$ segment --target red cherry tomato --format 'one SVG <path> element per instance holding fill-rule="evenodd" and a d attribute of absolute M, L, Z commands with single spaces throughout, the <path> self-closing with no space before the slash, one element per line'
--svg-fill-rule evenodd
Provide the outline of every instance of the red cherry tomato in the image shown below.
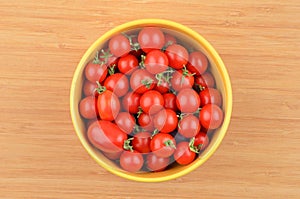
<path fill-rule="evenodd" d="M 203 106 L 207 104 L 215 104 L 219 106 L 221 106 L 222 102 L 222 100 L 221 93 L 216 89 L 212 88 L 208 88 L 206 89 L 202 91 L 201 91 L 199 95 L 200 95 L 201 106 Z"/>
<path fill-rule="evenodd" d="M 155 129 L 154 126 L 152 116 L 149 116 L 151 115 L 145 113 L 141 113 L 138 118 L 138 122 L 141 127 L 146 130 L 151 132 Z"/>
<path fill-rule="evenodd" d="M 163 46 L 169 46 L 170 45 L 178 43 L 177 42 L 176 38 L 173 36 L 169 34 L 165 34 L 165 45 Z"/>
<path fill-rule="evenodd" d="M 200 105 L 200 98 L 198 94 L 192 89 L 183 89 L 177 94 L 176 104 L 180 111 L 184 113 L 192 113 L 198 110 L 198 109 Z"/>
<path fill-rule="evenodd" d="M 100 120 L 101 121 L 97 121 L 90 125 L 90 126 L 87 133 L 89 141 L 97 148 L 104 152 L 109 153 L 115 153 L 119 152 L 123 150 L 123 145 L 125 140 L 127 140 L 127 134 L 121 130 L 118 126 L 113 123 L 108 121 Z"/>
<path fill-rule="evenodd" d="M 179 142 L 181 143 L 177 144 L 177 147 L 174 153 L 174 158 L 177 163 L 181 165 L 185 165 L 189 164 L 194 161 L 195 157 L 196 157 L 196 153 L 190 150 L 189 143 L 190 142 Z"/>
<path fill-rule="evenodd" d="M 128 93 L 123 97 L 122 101 L 122 105 L 123 109 L 127 111 L 132 114 L 136 114 L 139 110 L 138 108 L 140 104 L 140 96 L 141 98 L 140 94 L 138 94 L 134 92 L 130 92 Z"/>
<path fill-rule="evenodd" d="M 172 93 L 167 93 L 163 94 L 163 97 L 165 102 L 164 107 L 167 109 L 171 109 L 176 112 L 177 110 L 178 112 L 178 109 L 176 103 L 176 95 Z"/>
<path fill-rule="evenodd" d="M 104 64 L 96 64 L 92 62 L 91 62 L 87 64 L 85 68 L 85 76 L 90 82 L 94 82 L 99 81 L 101 83 L 106 78 L 107 74 L 107 66 Z"/>
<path fill-rule="evenodd" d="M 160 73 L 164 71 L 168 68 L 168 59 L 164 52 L 163 52 L 159 50 L 151 50 L 151 51 L 147 53 L 144 63 L 146 70 L 150 72 L 151 74 L 155 74 Z"/>
<path fill-rule="evenodd" d="M 207 129 L 216 129 L 220 127 L 223 121 L 224 114 L 223 113 L 223 112 L 217 105 L 213 104 L 208 104 L 204 106 L 203 107 L 200 112 L 199 116 L 200 122 L 203 127 Z"/>
<path fill-rule="evenodd" d="M 169 157 L 165 158 L 156 156 L 155 154 L 151 153 L 147 155 L 146 162 L 147 168 L 151 171 L 156 171 L 156 172 L 165 170 L 165 168 L 169 165 L 170 159 Z"/>
<path fill-rule="evenodd" d="M 148 132 L 140 132 L 136 134 L 135 134 L 132 141 L 131 142 L 134 150 L 135 150 L 141 153 L 147 153 L 151 152 L 150 146 L 151 138 L 151 134 Z"/>
<path fill-rule="evenodd" d="M 122 154 L 122 151 L 118 151 L 120 152 L 111 153 L 107 153 L 103 152 L 104 155 L 111 160 L 115 160 L 119 159 L 121 154 Z"/>
<path fill-rule="evenodd" d="M 155 86 L 155 80 L 154 76 L 144 69 L 139 69 L 135 71 L 134 71 L 131 76 L 130 79 L 130 84 L 133 91 L 137 93 L 141 94 L 147 91 L 152 90 Z"/>
<path fill-rule="evenodd" d="M 172 88 L 176 91 L 180 91 L 181 89 L 188 88 L 192 88 L 192 87 L 194 83 L 194 78 L 192 74 L 189 71 L 185 70 L 178 70 L 173 73 L 173 78 L 172 76 L 171 82 Z"/>
<path fill-rule="evenodd" d="M 178 119 L 176 114 L 177 113 L 170 109 L 163 109 L 155 115 L 153 122 L 154 123 L 154 127 L 160 131 L 162 133 L 169 133 L 175 130 L 178 124 Z"/>
<path fill-rule="evenodd" d="M 163 80 L 162 80 L 159 85 L 157 83 L 156 86 L 157 87 L 153 88 L 162 94 L 167 93 L 169 90 L 169 83 Z"/>
<path fill-rule="evenodd" d="M 91 82 L 87 80 L 84 81 L 83 89 L 84 95 L 87 96 L 94 95 L 95 91 L 96 88 L 98 87 L 96 83 Z"/>
<path fill-rule="evenodd" d="M 185 116 L 179 121 L 178 128 L 178 132 L 182 135 L 187 138 L 191 138 L 197 135 L 197 134 L 200 130 L 200 128 L 201 128 L 199 119 L 195 116 L 191 114 Z"/>
<path fill-rule="evenodd" d="M 138 59 L 134 56 L 130 54 L 120 58 L 118 62 L 118 68 L 120 72 L 126 75 L 131 75 L 134 71 L 135 70 L 137 69 L 139 65 L 138 63 Z"/>
<path fill-rule="evenodd" d="M 128 92 L 129 88 L 129 83 L 127 78 L 124 74 L 120 73 L 115 73 L 117 74 L 113 74 L 109 76 L 108 76 L 104 82 L 104 85 L 107 89 L 108 90 L 112 91 L 116 96 L 121 97 L 125 95 Z"/>
<path fill-rule="evenodd" d="M 163 33 L 159 28 L 155 27 L 145 27 L 139 32 L 138 37 L 138 43 L 139 43 L 142 50 L 147 53 L 152 50 L 155 49 L 161 49 L 163 46 L 165 42 L 165 38 Z"/>
<path fill-rule="evenodd" d="M 195 76 L 195 85 L 196 85 L 206 88 L 213 88 L 215 85 L 215 80 L 211 73 L 209 72 L 205 72 L 205 73 L 199 76 Z"/>
<path fill-rule="evenodd" d="M 119 34 L 111 38 L 108 45 L 111 53 L 117 57 L 121 57 L 126 55 L 130 52 L 131 48 L 129 40 L 123 35 Z"/>
<path fill-rule="evenodd" d="M 151 139 L 150 146 L 152 152 L 156 155 L 160 157 L 165 157 L 163 158 L 169 157 L 173 154 L 176 148 L 176 142 L 174 138 L 169 134 L 162 133 L 158 133 Z"/>
<path fill-rule="evenodd" d="M 198 51 L 190 53 L 189 57 L 189 61 L 187 65 L 187 69 L 192 73 L 196 73 L 196 75 L 198 75 L 203 74 L 206 70 L 208 66 L 208 62 L 207 58 L 202 52 Z"/>
<path fill-rule="evenodd" d="M 93 119 L 97 117 L 96 110 L 95 97 L 93 96 L 89 96 L 84 98 L 80 101 L 79 107 L 79 111 L 82 117 L 86 118 L 87 119 Z"/>
<path fill-rule="evenodd" d="M 177 70 L 182 68 L 187 64 L 189 55 L 187 50 L 182 46 L 178 44 L 175 44 L 168 46 L 165 52 L 169 60 L 169 66 Z"/>
<path fill-rule="evenodd" d="M 103 120 L 112 121 L 115 119 L 118 114 L 120 110 L 120 103 L 118 98 L 112 91 L 108 90 L 105 91 L 101 93 L 99 93 L 97 101 L 97 106 L 100 118 Z"/>
<path fill-rule="evenodd" d="M 125 170 L 129 172 L 138 172 L 142 167 L 144 163 L 143 157 L 141 153 L 134 151 L 133 152 L 129 151 L 125 151 L 121 154 L 120 159 L 120 166 Z"/>
<path fill-rule="evenodd" d="M 130 113 L 126 112 L 120 112 L 117 117 L 116 116 L 115 122 L 121 130 L 122 130 L 128 134 L 129 134 L 133 131 L 135 124 L 135 119 Z"/>
<path fill-rule="evenodd" d="M 162 94 L 155 90 L 151 90 L 146 92 L 141 96 L 140 101 L 140 107 L 142 108 L 143 112 L 150 114 L 154 114 L 158 112 L 163 108 L 164 104 L 164 100 Z"/>
<path fill-rule="evenodd" d="M 105 49 L 107 50 L 101 50 L 99 53 L 99 60 L 105 64 L 110 67 L 116 66 L 118 62 L 118 57 L 115 56 L 110 53 L 109 49 Z"/>
<path fill-rule="evenodd" d="M 194 145 L 194 146 L 200 150 L 203 150 L 208 146 L 209 142 L 209 138 L 206 133 L 202 132 L 200 132 L 195 136 Z"/>

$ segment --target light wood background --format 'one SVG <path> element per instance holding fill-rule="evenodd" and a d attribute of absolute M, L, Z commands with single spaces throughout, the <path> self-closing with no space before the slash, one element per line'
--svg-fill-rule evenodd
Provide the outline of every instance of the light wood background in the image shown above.
<path fill-rule="evenodd" d="M 270 198 L 300 198 L 300 34 L 300 0 L 234 0 L 230 1 L 218 0 L 213 1 L 191 0 L 186 1 L 178 0 L 169 1 L 131 0 L 102 1 L 68 0 L 59 1 L 39 0 L 0 0 L 0 164 L 0 199 L 23 198 L 29 199 L 38 198 L 82 198 L 86 199 L 103 198 Z M 231 125 L 225 138 L 217 152 L 202 166 L 195 171 L 179 179 L 162 183 L 142 183 L 129 181 L 110 174 L 94 162 L 81 145 L 74 132 L 69 113 L 69 90 L 73 73 L 78 62 L 85 51 L 94 41 L 106 31 L 119 24 L 139 18 L 160 18 L 173 20 L 188 26 L 202 34 L 218 51 L 226 64 L 232 81 L 234 104 Z"/>

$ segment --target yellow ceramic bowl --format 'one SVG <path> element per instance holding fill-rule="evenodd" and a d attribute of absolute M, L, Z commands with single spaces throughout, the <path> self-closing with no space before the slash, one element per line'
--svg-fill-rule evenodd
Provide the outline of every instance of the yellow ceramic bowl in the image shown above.
<path fill-rule="evenodd" d="M 129 22 L 116 27 L 103 34 L 98 40 L 94 42 L 86 52 L 79 63 L 75 71 L 71 87 L 70 98 L 70 110 L 73 123 L 76 133 L 84 147 L 96 162 L 104 168 L 114 174 L 131 180 L 147 182 L 156 182 L 165 181 L 177 178 L 186 174 L 192 171 L 204 163 L 217 149 L 226 133 L 230 120 L 232 109 L 232 93 L 230 80 L 226 69 L 220 57 L 213 47 L 200 35 L 196 32 L 185 26 L 171 21 L 158 19 L 142 19 Z M 83 74 L 85 66 L 95 55 L 97 50 L 98 50 L 115 34 L 135 29 L 141 28 L 147 26 L 155 26 L 160 27 L 166 31 L 170 31 L 177 37 L 186 41 L 192 42 L 195 47 L 196 43 L 197 48 L 206 54 L 211 64 L 210 71 L 213 75 L 216 81 L 217 89 L 221 92 L 223 99 L 224 122 L 220 128 L 216 130 L 209 145 L 199 156 L 194 162 L 186 166 L 175 166 L 167 170 L 160 172 L 138 173 L 130 173 L 121 169 L 113 163 L 100 152 L 91 145 L 87 139 L 85 125 L 79 113 L 78 106 L 82 93 L 82 87 L 84 79 L 84 74 Z"/>

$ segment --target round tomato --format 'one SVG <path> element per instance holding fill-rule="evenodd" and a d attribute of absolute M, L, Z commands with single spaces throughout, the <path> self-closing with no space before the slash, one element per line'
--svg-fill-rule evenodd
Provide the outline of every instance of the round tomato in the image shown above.
<path fill-rule="evenodd" d="M 95 91 L 96 88 L 98 87 L 96 83 L 91 82 L 87 80 L 84 81 L 83 89 L 84 95 L 87 96 L 94 95 Z"/>
<path fill-rule="evenodd" d="M 124 74 L 120 73 L 115 73 L 117 74 L 113 74 L 109 76 L 108 76 L 104 82 L 104 87 L 105 85 L 106 89 L 112 91 L 116 96 L 121 97 L 125 95 L 128 92 L 129 88 L 129 83 L 127 78 Z"/>
<path fill-rule="evenodd" d="M 107 66 L 104 64 L 96 64 L 92 62 L 91 62 L 87 64 L 85 68 L 85 76 L 90 82 L 94 82 L 99 81 L 101 83 L 106 78 L 107 74 Z"/>
<path fill-rule="evenodd" d="M 208 146 L 209 142 L 209 138 L 206 133 L 202 132 L 200 132 L 195 136 L 194 145 L 198 150 L 203 150 Z"/>
<path fill-rule="evenodd" d="M 130 75 L 134 72 L 133 71 L 137 69 L 139 65 L 138 60 L 136 57 L 130 54 L 120 58 L 118 62 L 118 68 L 120 72 L 126 75 Z"/>
<path fill-rule="evenodd" d="M 178 44 L 174 44 L 169 46 L 168 46 L 165 52 L 168 58 L 169 62 L 169 66 L 177 70 L 182 68 L 187 64 L 189 55 L 187 50 L 182 46 Z"/>
<path fill-rule="evenodd" d="M 190 150 L 189 142 L 180 142 L 177 146 L 175 151 L 174 154 L 174 158 L 177 163 L 181 165 L 185 165 L 189 164 L 194 161 L 195 157 L 196 157 L 196 153 Z"/>
<path fill-rule="evenodd" d="M 173 78 L 172 76 L 171 82 L 172 88 L 176 91 L 180 91 L 181 89 L 188 88 L 192 88 L 192 87 L 194 83 L 194 79 L 193 74 L 192 74 L 188 71 L 185 69 L 181 70 L 175 71 L 175 73 L 173 73 Z"/>
<path fill-rule="evenodd" d="M 222 110 L 217 105 L 213 104 L 208 104 L 204 106 L 203 107 L 200 112 L 199 116 L 200 122 L 203 127 L 207 129 L 216 129 L 220 127 L 223 121 L 223 119 L 224 115 Z"/>
<path fill-rule="evenodd" d="M 94 96 L 90 96 L 83 98 L 80 102 L 79 107 L 79 111 L 82 117 L 86 118 L 87 119 L 93 119 L 97 117 L 96 111 L 95 98 Z"/>
<path fill-rule="evenodd" d="M 189 57 L 189 61 L 187 65 L 187 69 L 192 73 L 196 73 L 196 75 L 198 75 L 203 74 L 206 70 L 208 66 L 208 62 L 207 58 L 202 52 L 198 51 L 190 53 Z"/>
<path fill-rule="evenodd" d="M 157 83 L 155 88 L 153 88 L 162 94 L 167 93 L 169 90 L 169 83 L 164 80 L 161 80 L 161 82 L 159 84 Z"/>
<path fill-rule="evenodd" d="M 125 170 L 129 172 L 138 172 L 142 167 L 144 163 L 143 157 L 142 154 L 136 151 L 125 151 L 121 154 L 120 159 L 120 166 Z"/>
<path fill-rule="evenodd" d="M 208 88 L 201 91 L 199 95 L 200 95 L 201 106 L 203 106 L 207 104 L 215 104 L 219 106 L 221 106 L 222 102 L 222 100 L 221 93 L 216 89 L 212 88 Z"/>
<path fill-rule="evenodd" d="M 215 85 L 215 80 L 211 73 L 209 72 L 205 72 L 204 74 L 197 76 L 197 75 L 193 78 L 195 78 L 195 85 L 199 87 L 200 85 L 203 88 L 213 88 Z"/>
<path fill-rule="evenodd" d="M 173 36 L 169 34 L 165 34 L 165 42 L 164 46 L 167 47 L 173 44 L 176 44 L 177 42 L 176 38 Z"/>
<path fill-rule="evenodd" d="M 156 155 L 160 157 L 165 157 L 163 158 L 169 157 L 173 154 L 176 148 L 176 142 L 174 138 L 169 134 L 162 133 L 158 133 L 151 139 L 150 146 L 152 152 Z"/>
<path fill-rule="evenodd" d="M 159 50 L 151 50 L 149 53 L 148 52 L 144 61 L 144 63 L 146 70 L 150 72 L 151 74 L 155 74 L 160 73 L 164 71 L 168 68 L 168 59 L 164 52 L 163 52 Z"/>
<path fill-rule="evenodd" d="M 99 115 L 102 120 L 113 121 L 116 117 L 118 114 L 120 110 L 120 103 L 118 98 L 112 91 L 108 90 L 105 89 L 104 91 L 100 91 L 98 97 L 97 102 L 97 106 Z M 103 87 L 101 88 L 106 88 L 104 87 Z"/>
<path fill-rule="evenodd" d="M 117 57 L 125 56 L 126 55 L 130 52 L 131 48 L 129 40 L 124 35 L 120 34 L 117 35 L 111 38 L 108 45 L 111 53 Z"/>
<path fill-rule="evenodd" d="M 163 158 L 164 157 L 159 157 L 152 153 L 151 153 L 147 155 L 146 160 L 146 164 L 147 168 L 151 171 L 157 171 L 155 172 L 162 171 L 169 165 L 170 159 L 169 157 Z"/>
<path fill-rule="evenodd" d="M 175 130 L 178 124 L 178 119 L 176 114 L 177 113 L 170 109 L 163 109 L 155 115 L 153 122 L 154 123 L 154 127 L 160 131 L 162 133 L 169 133 Z"/>
<path fill-rule="evenodd" d="M 133 91 L 140 94 L 144 93 L 147 91 L 152 90 L 155 86 L 155 80 L 154 76 L 144 69 L 139 69 L 135 71 L 134 71 L 131 76 L 130 79 L 130 84 Z"/>
<path fill-rule="evenodd" d="M 138 118 L 138 122 L 141 127 L 146 130 L 151 132 L 155 129 L 154 126 L 152 117 L 148 114 L 145 113 L 141 113 Z"/>
<path fill-rule="evenodd" d="M 176 112 L 177 110 L 178 112 L 178 109 L 176 103 L 176 95 L 172 93 L 167 93 L 163 94 L 163 97 L 165 102 L 164 107 L 167 109 L 171 109 Z"/>
<path fill-rule="evenodd" d="M 127 134 L 121 130 L 118 126 L 113 123 L 108 121 L 101 120 L 95 122 L 89 126 L 87 134 L 88 136 L 89 141 L 97 148 L 104 152 L 109 153 L 115 153 L 119 152 L 123 150 L 123 145 L 125 141 L 126 139 L 127 141 Z"/>
<path fill-rule="evenodd" d="M 200 105 L 200 99 L 198 94 L 192 89 L 183 89 L 177 94 L 176 104 L 180 111 L 184 113 L 192 113 L 197 111 Z"/>
<path fill-rule="evenodd" d="M 155 90 L 151 90 L 146 92 L 141 96 L 140 101 L 140 107 L 142 108 L 143 112 L 150 114 L 154 114 L 161 110 L 163 108 L 164 104 L 164 100 L 162 94 Z"/>
<path fill-rule="evenodd" d="M 151 152 L 150 146 L 151 138 L 151 134 L 148 132 L 140 132 L 136 134 L 135 134 L 132 141 L 131 141 L 133 149 L 141 153 L 147 153 Z"/>
<path fill-rule="evenodd" d="M 128 134 L 129 134 L 133 131 L 135 124 L 135 119 L 130 113 L 126 112 L 120 112 L 117 117 L 116 116 L 115 122 L 121 130 L 122 130 Z"/>
<path fill-rule="evenodd" d="M 161 49 L 163 46 L 165 42 L 165 38 L 163 33 L 159 28 L 155 27 L 145 27 L 139 32 L 138 37 L 138 43 L 139 43 L 142 50 L 147 53 L 152 50 L 155 49 Z"/>
<path fill-rule="evenodd" d="M 110 153 L 103 152 L 104 155 L 111 160 L 115 160 L 119 159 L 121 154 L 122 154 L 122 151 L 118 151 L 120 152 Z"/>
<path fill-rule="evenodd" d="M 127 111 L 132 114 L 136 114 L 139 110 L 140 100 L 140 96 L 141 98 L 140 94 L 138 94 L 134 92 L 130 92 L 128 93 L 123 97 L 122 101 L 122 105 L 123 109 Z"/>
<path fill-rule="evenodd" d="M 197 134 L 200 130 L 200 128 L 201 128 L 199 119 L 195 116 L 191 114 L 184 116 L 183 117 L 179 122 L 178 127 L 178 132 L 185 137 L 190 138 L 191 138 L 197 135 Z"/>

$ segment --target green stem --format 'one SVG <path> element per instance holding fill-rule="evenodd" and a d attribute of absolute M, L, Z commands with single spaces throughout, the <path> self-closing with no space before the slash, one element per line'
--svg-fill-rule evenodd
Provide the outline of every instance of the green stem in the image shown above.
<path fill-rule="evenodd" d="M 197 153 L 199 153 L 200 149 L 199 151 L 198 147 L 194 146 L 195 138 L 194 136 L 190 141 L 189 144 L 189 148 L 192 152 Z"/>
<path fill-rule="evenodd" d="M 130 138 L 126 140 L 125 139 L 123 146 L 124 149 L 127 150 L 131 150 L 129 151 L 133 152 L 133 146 L 131 146 L 131 141 L 135 138 Z"/>
<path fill-rule="evenodd" d="M 95 89 L 99 94 L 100 94 L 106 91 L 106 87 L 101 85 L 98 81 L 96 83 L 98 87 Z"/>
<path fill-rule="evenodd" d="M 168 140 L 164 142 L 165 146 L 170 147 L 176 149 L 176 147 L 173 142 L 172 140 Z"/>

